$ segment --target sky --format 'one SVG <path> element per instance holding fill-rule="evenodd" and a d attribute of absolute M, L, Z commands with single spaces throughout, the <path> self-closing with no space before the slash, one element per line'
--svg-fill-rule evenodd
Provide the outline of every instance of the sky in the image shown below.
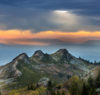
<path fill-rule="evenodd" d="M 63 47 L 70 44 L 71 46 L 76 45 L 81 46 L 100 47 L 100 10 L 99 12 L 100 6 L 100 0 L 0 0 L 0 44 L 2 45 L 17 46 L 15 45 L 22 46 L 30 46 L 51 47 L 57 45 L 56 47 L 63 46 Z"/>
<path fill-rule="evenodd" d="M 100 40 L 100 13 L 99 8 L 100 10 L 100 5 L 99 7 L 100 1 L 98 0 L 52 0 L 0 0 L 0 42 L 1 44 L 18 45 L 44 45 L 49 45 L 58 44 L 58 45 L 70 43 L 74 44 L 76 43 L 81 44 L 93 41 L 93 42 L 96 41 Z"/>

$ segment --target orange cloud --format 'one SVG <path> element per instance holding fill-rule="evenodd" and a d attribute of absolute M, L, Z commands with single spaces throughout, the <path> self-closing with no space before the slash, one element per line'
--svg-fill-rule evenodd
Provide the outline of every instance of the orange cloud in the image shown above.
<path fill-rule="evenodd" d="M 26 38 L 31 37 L 31 31 L 29 30 L 0 30 L 0 39 L 13 39 L 22 38 Z"/>
<path fill-rule="evenodd" d="M 74 32 L 70 32 L 54 31 L 43 31 L 36 33 L 32 33 L 32 31 L 30 30 L 0 30 L 0 43 L 7 44 L 12 44 L 27 45 L 46 45 L 51 44 L 45 41 L 44 42 L 42 41 L 34 41 L 36 40 L 29 41 L 31 40 L 27 41 L 25 40 L 30 39 L 38 39 L 42 40 L 45 39 L 43 40 L 50 39 L 56 39 L 66 43 L 68 42 L 73 43 L 83 43 L 89 40 L 100 40 L 100 31 L 93 31 L 95 32 L 80 30 L 82 31 Z M 22 40 L 19 39 L 24 39 Z"/>

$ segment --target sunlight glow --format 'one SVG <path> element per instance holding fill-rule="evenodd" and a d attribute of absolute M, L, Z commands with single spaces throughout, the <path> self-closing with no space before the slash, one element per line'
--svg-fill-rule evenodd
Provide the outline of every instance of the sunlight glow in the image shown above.
<path fill-rule="evenodd" d="M 0 43 L 5 44 L 11 44 L 26 45 L 48 45 L 52 43 L 51 41 L 50 40 L 54 39 L 59 40 L 62 42 L 67 43 L 82 43 L 86 42 L 90 40 L 100 40 L 100 31 L 94 31 L 94 32 L 82 30 L 75 32 L 71 32 L 55 31 L 43 31 L 35 33 L 34 33 L 30 30 L 0 30 Z M 48 40 L 50 41 L 50 42 L 45 41 Z"/>
<path fill-rule="evenodd" d="M 62 13 L 60 14 L 66 13 L 69 11 L 61 10 L 57 10 L 54 12 L 58 13 Z"/>

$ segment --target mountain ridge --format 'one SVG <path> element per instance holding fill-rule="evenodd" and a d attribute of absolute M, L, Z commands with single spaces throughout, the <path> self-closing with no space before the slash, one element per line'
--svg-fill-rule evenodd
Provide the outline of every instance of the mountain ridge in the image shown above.
<path fill-rule="evenodd" d="M 20 83 L 20 85 L 23 85 L 23 80 L 24 82 L 24 86 L 27 81 L 29 81 L 28 83 L 32 82 L 36 82 L 42 77 L 48 77 L 53 80 L 58 82 L 67 80 L 70 77 L 74 75 L 77 75 L 83 77 L 94 67 L 93 65 L 85 61 L 75 57 L 76 56 L 71 55 L 68 50 L 64 49 L 59 49 L 54 53 L 50 54 L 44 53 L 40 50 L 38 50 L 30 57 L 28 57 L 26 53 L 24 53 L 20 54 L 9 63 L 5 65 L 0 67 L 0 80 L 7 80 L 11 79 L 13 80 L 9 81 L 10 84 L 15 83 Z M 4 82 L 4 85 L 6 85 L 8 84 Z"/>

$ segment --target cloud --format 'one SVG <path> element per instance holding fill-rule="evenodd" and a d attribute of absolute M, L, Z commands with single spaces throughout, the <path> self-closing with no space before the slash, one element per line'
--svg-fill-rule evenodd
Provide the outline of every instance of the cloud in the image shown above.
<path fill-rule="evenodd" d="M 4 9 L 2 14 L 1 12 L 0 14 L 5 15 L 0 17 L 0 26 L 4 26 L 6 27 L 0 29 L 7 29 L 5 30 L 11 29 L 15 29 L 30 30 L 30 29 L 34 31 L 32 32 L 38 32 L 42 31 L 55 30 L 64 31 L 67 32 L 65 31 L 73 32 L 71 31 L 75 32 L 79 30 L 89 30 L 93 31 L 100 30 L 100 26 L 99 28 L 98 23 L 96 25 L 95 23 L 100 21 L 95 20 L 92 18 L 81 16 L 76 14 L 71 10 L 58 10 L 44 11 L 40 9 L 41 10 L 37 9 L 35 10 L 31 9 L 27 9 L 13 8 L 11 11 L 10 8 L 9 8 L 5 10 Z M 64 11 L 66 11 L 65 13 L 61 13 Z"/>
<path fill-rule="evenodd" d="M 59 27 L 57 27 L 58 30 L 69 31 L 69 32 L 72 31 L 70 32 L 74 31 L 74 32 L 78 30 L 80 25 L 83 27 L 85 26 L 82 24 L 84 22 L 84 18 L 75 14 L 74 15 L 71 11 L 65 10 L 54 10 L 49 17 L 49 22 L 53 24 L 55 27 L 55 25 Z"/>
<path fill-rule="evenodd" d="M 94 32 L 82 30 L 75 32 L 71 32 L 55 31 L 43 31 L 35 33 L 34 33 L 30 30 L 0 30 L 0 43 L 3 44 L 19 45 L 46 45 L 61 44 L 69 44 L 67 43 L 79 44 L 86 43 L 84 42 L 95 40 L 100 40 L 100 31 L 94 31 Z"/>
<path fill-rule="evenodd" d="M 84 15 L 82 14 L 87 15 L 100 15 L 100 12 L 98 10 L 100 7 L 99 5 L 100 1 L 98 0 L 83 0 L 85 1 L 81 0 L 13 0 L 7 1 L 9 0 L 0 0 L 0 4 L 5 6 L 9 6 L 21 8 L 27 8 L 36 9 L 51 10 L 55 10 L 68 9 L 77 10 L 81 10 L 76 13 L 78 13 Z"/>
<path fill-rule="evenodd" d="M 62 0 L 41 0 L 9 0 L 11 1 L 5 0 L 0 0 L 0 26 L 5 26 L 4 28 L 0 27 L 0 29 L 25 29 L 23 30 L 30 29 L 35 31 L 33 32 L 38 32 L 42 31 L 53 30 L 66 31 L 73 32 L 81 30 L 88 30 L 93 31 L 100 30 L 99 24 L 100 26 L 100 20 L 94 19 L 95 18 L 100 18 L 100 12 L 97 10 L 100 8 L 98 0 Z M 64 16 L 63 13 L 60 11 L 67 11 L 67 14 L 66 12 Z M 60 14 L 58 13 L 57 12 L 57 11 L 61 13 Z"/>

